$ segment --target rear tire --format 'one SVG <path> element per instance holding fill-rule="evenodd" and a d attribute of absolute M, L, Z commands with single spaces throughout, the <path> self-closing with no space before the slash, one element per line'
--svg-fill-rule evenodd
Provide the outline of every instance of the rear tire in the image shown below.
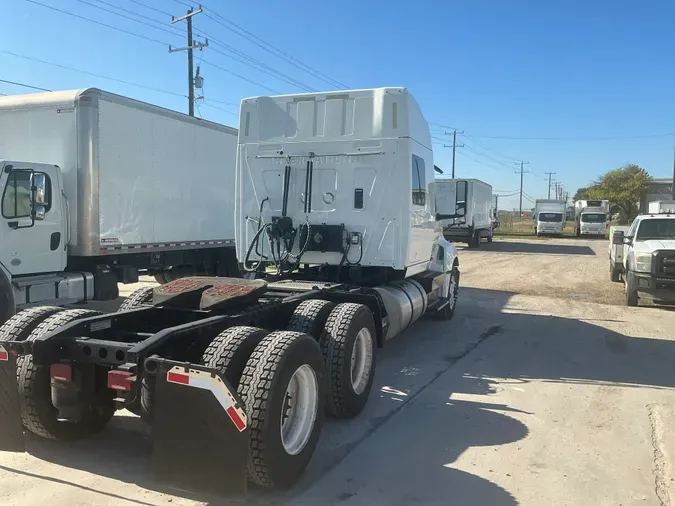
<path fill-rule="evenodd" d="M 613 282 L 620 282 L 621 280 L 621 276 L 619 271 L 614 265 L 610 263 L 610 280 Z"/>
<path fill-rule="evenodd" d="M 51 306 L 41 306 L 26 309 L 21 311 L 8 320 L 0 329 L 0 341 L 23 341 L 28 338 L 35 328 L 47 318 L 59 312 L 64 310 L 64 308 Z"/>
<path fill-rule="evenodd" d="M 224 376 L 234 390 L 238 388 L 242 374 L 257 345 L 269 334 L 268 330 L 253 327 L 239 326 L 227 329 L 219 334 L 209 345 L 205 351 L 202 360 L 205 365 L 216 369 Z"/>
<path fill-rule="evenodd" d="M 336 305 L 332 301 L 318 300 L 307 300 L 298 305 L 290 319 L 286 330 L 304 333 L 311 335 L 318 341 L 323 331 L 329 315 Z"/>
<path fill-rule="evenodd" d="M 350 418 L 359 414 L 367 402 L 374 378 L 375 362 L 376 331 L 372 312 L 365 305 L 352 303 L 340 303 L 330 313 L 320 340 L 327 368 L 329 388 L 326 406 L 330 415 L 341 418 Z"/>
<path fill-rule="evenodd" d="M 118 312 L 139 308 L 144 306 L 148 306 L 152 304 L 154 287 L 143 287 L 136 290 L 122 302 L 118 310 Z"/>
<path fill-rule="evenodd" d="M 114 414 L 113 392 L 105 387 L 99 391 L 95 403 L 84 407 L 81 422 L 62 421 L 58 419 L 58 410 L 52 405 L 49 366 L 34 365 L 32 355 L 26 355 L 19 358 L 17 365 L 17 378 L 22 420 L 25 427 L 36 435 L 49 439 L 62 440 L 76 440 L 101 431 Z M 32 341 L 70 322 L 102 313 L 96 311 L 79 309 L 70 309 L 54 314 L 40 323 L 27 339 Z"/>
<path fill-rule="evenodd" d="M 276 331 L 266 336 L 255 349 L 243 373 L 238 390 L 248 416 L 250 437 L 248 461 L 248 472 L 250 480 L 262 486 L 284 488 L 293 484 L 302 474 L 313 454 L 323 425 L 326 394 L 325 368 L 318 343 L 309 335 L 286 331 Z"/>

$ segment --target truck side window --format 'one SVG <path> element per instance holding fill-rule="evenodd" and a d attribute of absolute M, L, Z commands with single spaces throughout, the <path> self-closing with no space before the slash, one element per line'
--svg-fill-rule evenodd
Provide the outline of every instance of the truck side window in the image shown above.
<path fill-rule="evenodd" d="M 413 205 L 425 206 L 426 202 L 426 196 L 427 190 L 425 166 L 424 160 L 416 155 L 412 155 L 412 201 Z"/>
<path fill-rule="evenodd" d="M 634 237 L 636 232 L 637 226 L 639 222 L 638 218 L 637 220 L 636 218 L 629 229 L 628 233 L 625 235 L 628 237 Z"/>
<path fill-rule="evenodd" d="M 2 201 L 2 214 L 4 218 L 12 219 L 29 217 L 31 214 L 31 189 L 30 185 L 31 171 L 25 170 L 14 170 L 9 175 L 4 191 Z M 47 196 L 45 194 L 45 212 L 49 210 L 51 199 L 51 182 L 48 176 L 45 174 Z"/>

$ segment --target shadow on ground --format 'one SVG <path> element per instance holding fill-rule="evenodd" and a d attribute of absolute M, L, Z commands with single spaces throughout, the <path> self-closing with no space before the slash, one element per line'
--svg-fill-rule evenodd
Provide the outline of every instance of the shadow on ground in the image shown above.
<path fill-rule="evenodd" d="M 481 249 L 488 252 L 492 251 L 497 252 L 527 254 L 571 255 L 586 255 L 593 256 L 597 254 L 589 246 L 577 245 L 553 244 L 542 242 L 520 242 L 513 240 L 508 241 L 495 241 L 489 244 L 481 245 Z"/>
<path fill-rule="evenodd" d="M 370 405 L 384 402 L 397 403 L 396 409 L 380 419 L 366 420 L 368 427 L 361 440 L 336 453 L 337 457 L 316 473 L 316 457 L 306 472 L 311 478 L 288 492 L 274 493 L 253 489 L 247 504 L 379 504 L 516 505 L 517 501 L 510 493 L 491 481 L 453 468 L 453 463 L 468 447 L 507 445 L 527 437 L 527 413 L 519 412 L 520 421 L 508 415 L 515 410 L 507 406 L 489 403 L 489 394 L 495 391 L 494 377 L 503 382 L 549 381 L 576 384 L 619 384 L 637 388 L 670 388 L 675 386 L 675 341 L 629 337 L 586 321 L 551 316 L 503 312 L 512 292 L 463 288 L 460 307 L 453 323 L 424 321 L 381 352 L 378 361 L 379 374 L 385 373 L 388 360 L 424 353 L 427 361 L 440 359 L 428 335 L 436 335 L 435 342 L 445 346 L 471 322 L 479 321 L 490 326 L 459 354 L 440 358 L 446 362 L 415 394 L 408 395 L 402 386 L 406 373 L 386 374 L 385 385 L 372 392 Z M 91 439 L 67 444 L 60 444 L 31 437 L 28 442 L 28 451 L 41 459 L 142 486 L 146 488 L 197 500 L 213 505 L 233 504 L 233 499 L 175 490 L 152 478 L 150 463 L 151 444 L 145 436 L 139 419 L 134 417 L 116 417 L 104 432 Z M 363 429 L 363 415 L 353 420 L 337 421 L 328 424 L 322 437 L 330 437 L 332 431 L 348 432 Z M 485 403 L 450 400 L 453 393 L 485 394 Z M 461 367 L 461 380 L 450 385 L 443 375 L 458 361 L 456 368 Z M 502 360 L 489 360 L 481 351 L 480 343 L 489 338 L 491 353 L 499 353 Z M 385 439 L 387 443 L 362 452 L 374 438 Z M 410 369 L 423 369 L 426 362 L 414 362 L 411 358 Z M 39 476 L 46 480 L 59 481 L 49 476 Z M 343 480 L 331 479 L 337 472 Z M 128 500 L 142 505 L 147 502 Z"/>

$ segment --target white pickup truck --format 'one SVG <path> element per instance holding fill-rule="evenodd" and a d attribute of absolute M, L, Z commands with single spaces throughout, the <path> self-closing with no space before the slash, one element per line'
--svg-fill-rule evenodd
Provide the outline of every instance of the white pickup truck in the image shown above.
<path fill-rule="evenodd" d="M 650 202 L 649 214 L 638 216 L 627 230 L 622 230 L 623 227 L 612 227 L 610 234 L 609 256 L 610 260 L 610 277 L 612 281 L 624 281 L 626 305 L 636 307 L 640 298 L 648 298 L 656 302 L 675 303 L 675 201 Z"/>

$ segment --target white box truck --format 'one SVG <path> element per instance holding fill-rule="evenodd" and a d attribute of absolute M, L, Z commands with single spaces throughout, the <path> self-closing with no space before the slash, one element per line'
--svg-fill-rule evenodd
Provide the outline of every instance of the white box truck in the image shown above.
<path fill-rule="evenodd" d="M 488 242 L 492 242 L 493 222 L 492 208 L 493 204 L 492 187 L 488 183 L 475 179 L 436 179 L 435 185 L 437 218 L 441 221 L 446 239 L 455 242 L 460 241 L 467 242 L 470 247 L 479 247 L 481 239 L 486 238 Z"/>
<path fill-rule="evenodd" d="M 562 235 L 566 221 L 566 201 L 562 200 L 542 199 L 538 199 L 535 203 L 535 211 L 533 217 L 535 235 Z"/>
<path fill-rule="evenodd" d="M 18 309 L 43 304 L 61 305 L 92 300 L 111 300 L 118 296 L 117 282 L 137 282 L 139 270 L 155 275 L 161 281 L 196 273 L 233 274 L 237 264 L 234 249 L 234 177 L 236 158 L 237 130 L 96 89 L 75 90 L 0 97 L 0 185 L 2 189 L 2 222 L 0 226 L 0 321 L 4 321 Z"/>
<path fill-rule="evenodd" d="M 610 209 L 608 200 L 579 200 L 575 202 L 575 233 L 577 237 L 584 236 L 595 236 L 604 237 L 610 220 Z"/>

